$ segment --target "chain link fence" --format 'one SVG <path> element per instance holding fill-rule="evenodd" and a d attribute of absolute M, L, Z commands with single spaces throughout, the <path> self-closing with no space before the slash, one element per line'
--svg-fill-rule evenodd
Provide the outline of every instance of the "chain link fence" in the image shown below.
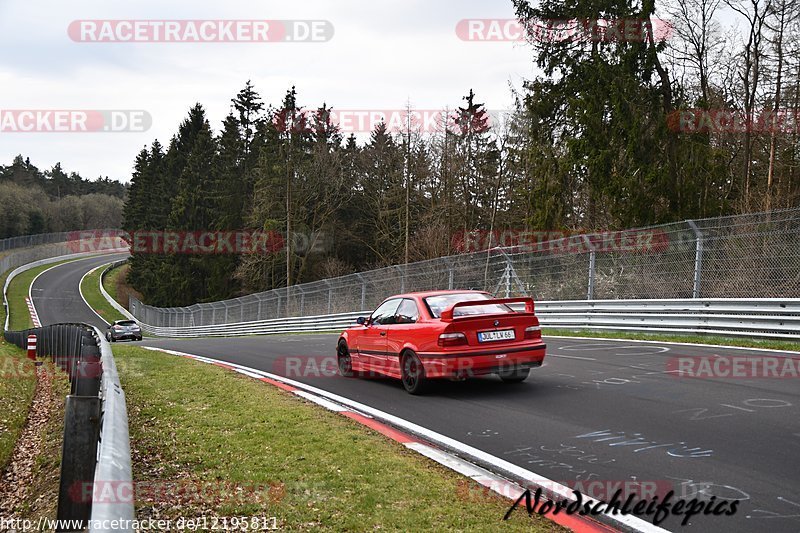
<path fill-rule="evenodd" d="M 35 246 L 64 242 L 70 240 L 70 236 L 75 234 L 75 232 L 61 232 L 59 233 L 50 233 L 33 235 L 29 235 L 0 239 L 0 253 L 10 250 Z"/>
<path fill-rule="evenodd" d="M 627 231 L 584 234 L 543 241 L 530 234 L 515 234 L 513 245 L 369 271 L 265 292 L 219 302 L 200 304 L 182 308 L 154 308 L 131 297 L 130 310 L 140 322 L 159 327 L 187 327 L 248 322 L 288 317 L 311 316 L 364 311 L 375 307 L 388 296 L 405 292 L 446 289 L 479 289 L 504 297 L 529 295 L 540 301 L 568 300 L 702 298 L 781 298 L 800 297 L 800 209 L 787 210 L 682 222 Z M 472 235 L 466 234 L 467 250 Z M 501 234 L 495 242 L 506 242 Z"/>
<path fill-rule="evenodd" d="M 0 274 L 4 273 L 25 264 L 49 258 L 78 253 L 90 250 L 96 246 L 95 239 L 90 239 L 87 243 L 80 239 L 80 232 L 62 232 L 27 236 L 23 236 L 0 240 Z M 114 235 L 118 230 L 92 230 L 98 234 Z M 125 242 L 118 239 L 114 241 L 120 247 L 126 246 Z M 98 254 L 108 250 L 98 250 Z"/>

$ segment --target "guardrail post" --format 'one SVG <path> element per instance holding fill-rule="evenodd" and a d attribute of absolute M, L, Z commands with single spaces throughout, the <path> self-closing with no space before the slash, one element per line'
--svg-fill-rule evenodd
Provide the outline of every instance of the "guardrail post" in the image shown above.
<path fill-rule="evenodd" d="M 693 289 L 693 298 L 701 298 L 701 276 L 703 256 L 704 251 L 703 234 L 693 220 L 686 220 L 687 224 L 691 227 L 695 235 L 696 247 L 694 272 Z"/>
<path fill-rule="evenodd" d="M 60 484 L 58 502 L 57 519 L 62 521 L 81 520 L 85 524 L 90 518 L 92 499 L 91 493 L 86 497 L 83 483 L 93 483 L 97 457 L 97 446 L 99 439 L 101 400 L 97 397 L 70 396 L 66 397 L 64 435 L 62 453 Z M 83 526 L 79 528 L 60 528 L 57 532 L 83 530 Z"/>

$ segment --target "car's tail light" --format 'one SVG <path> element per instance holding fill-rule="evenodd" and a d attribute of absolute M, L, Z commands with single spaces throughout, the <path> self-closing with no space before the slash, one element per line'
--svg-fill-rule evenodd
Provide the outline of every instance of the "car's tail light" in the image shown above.
<path fill-rule="evenodd" d="M 525 339 L 536 339 L 541 338 L 541 326 L 530 326 L 525 329 L 525 336 L 524 334 Z"/>
<path fill-rule="evenodd" d="M 467 341 L 466 336 L 462 333 L 444 333 L 439 335 L 438 341 L 438 345 L 444 347 L 449 346 L 453 346 L 466 345 Z"/>

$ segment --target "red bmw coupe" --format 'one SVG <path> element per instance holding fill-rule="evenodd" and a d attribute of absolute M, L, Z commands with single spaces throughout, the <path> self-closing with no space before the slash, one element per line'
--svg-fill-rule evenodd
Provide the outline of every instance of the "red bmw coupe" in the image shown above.
<path fill-rule="evenodd" d="M 339 372 L 347 378 L 362 373 L 374 373 L 400 379 L 410 394 L 422 394 L 432 379 L 463 379 L 476 375 L 498 374 L 504 382 L 517 383 L 526 380 L 531 369 L 542 365 L 546 347 L 541 338 L 539 322 L 534 313 L 534 301 L 530 298 L 496 299 L 488 293 L 475 291 L 437 291 L 398 295 L 385 300 L 368 318 L 360 317 L 357 325 L 344 330 L 338 341 L 337 352 Z M 516 311 L 508 305 L 513 303 L 525 304 L 525 311 Z"/>

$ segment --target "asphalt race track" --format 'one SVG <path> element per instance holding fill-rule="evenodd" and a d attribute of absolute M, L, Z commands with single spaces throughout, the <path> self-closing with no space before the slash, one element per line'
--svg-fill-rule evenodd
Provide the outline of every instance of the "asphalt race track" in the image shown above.
<path fill-rule="evenodd" d="M 79 261 L 75 264 L 68 263 L 45 271 L 35 280 L 30 293 L 42 325 L 46 326 L 51 324 L 67 322 L 80 322 L 90 324 L 105 330 L 107 324 L 95 313 L 88 307 L 82 298 L 78 289 L 82 277 L 89 271 L 99 266 L 125 258 L 128 254 L 96 256 Z"/>
<path fill-rule="evenodd" d="M 334 374 L 336 335 L 288 335 L 280 336 L 191 340 L 146 340 L 142 344 L 186 352 L 236 363 L 287 376 L 369 405 L 438 432 L 567 485 L 579 480 L 626 481 L 655 481 L 676 491 L 677 497 L 740 500 L 735 516 L 695 516 L 685 529 L 672 517 L 660 525 L 671 530 L 800 532 L 800 390 L 797 379 L 716 379 L 682 378 L 667 371 L 669 359 L 680 356 L 717 356 L 759 354 L 763 352 L 661 344 L 549 338 L 546 364 L 522 384 L 508 385 L 493 377 L 437 384 L 431 393 L 420 398 L 406 394 L 399 381 L 384 379 L 347 379 Z M 118 256 L 105 256 L 59 265 L 38 278 L 31 293 L 43 324 L 78 321 L 104 325 L 78 295 L 78 282 L 85 272 Z"/>

